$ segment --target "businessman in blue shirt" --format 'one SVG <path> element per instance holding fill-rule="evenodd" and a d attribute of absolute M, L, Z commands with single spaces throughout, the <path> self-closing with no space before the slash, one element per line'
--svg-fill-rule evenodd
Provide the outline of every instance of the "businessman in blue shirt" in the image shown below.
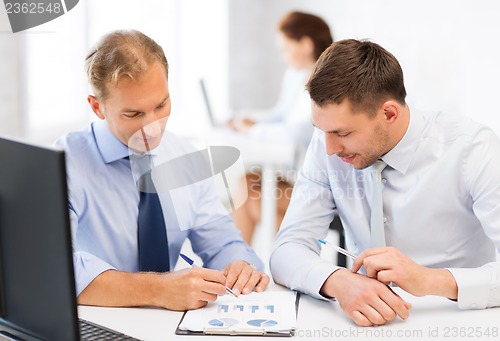
<path fill-rule="evenodd" d="M 196 309 L 226 293 L 227 285 L 236 295 L 265 290 L 270 278 L 262 271 L 263 265 L 257 256 L 245 243 L 223 206 L 211 182 L 200 181 L 184 188 L 181 195 L 173 196 L 167 191 L 158 191 L 157 200 L 162 208 L 165 244 L 164 255 L 155 261 L 164 261 L 162 270 L 146 270 L 142 267 L 139 226 L 142 196 L 139 192 L 134 170 L 134 157 L 148 154 L 153 165 L 184 156 L 195 151 L 192 146 L 165 130 L 166 123 L 172 109 L 168 87 L 168 64 L 162 48 L 139 31 L 114 31 L 103 37 L 86 58 L 86 71 L 94 94 L 87 97 L 89 104 L 99 119 L 86 130 L 70 133 L 57 141 L 66 151 L 71 223 L 74 249 L 73 253 L 78 300 L 80 304 L 106 306 L 155 306 L 175 310 Z M 174 271 L 181 247 L 186 239 L 190 240 L 193 250 L 203 259 L 203 266 Z"/>

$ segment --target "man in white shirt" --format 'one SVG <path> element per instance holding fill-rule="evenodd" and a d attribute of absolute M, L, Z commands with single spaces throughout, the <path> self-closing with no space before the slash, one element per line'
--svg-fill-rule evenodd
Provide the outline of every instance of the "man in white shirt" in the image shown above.
<path fill-rule="evenodd" d="M 307 85 L 312 101 L 312 123 L 317 128 L 306 156 L 305 163 L 295 186 L 291 202 L 278 235 L 270 263 L 275 281 L 318 298 L 335 298 L 348 316 L 360 326 L 380 325 L 399 317 L 407 319 L 411 305 L 393 293 L 387 285 L 391 282 L 415 296 L 438 295 L 458 301 L 458 307 L 465 309 L 481 309 L 500 305 L 500 264 L 496 260 L 495 249 L 500 249 L 500 140 L 491 130 L 466 118 L 455 115 L 421 113 L 409 108 L 405 102 L 406 92 L 401 68 L 394 56 L 375 43 L 355 40 L 345 40 L 334 43 L 320 58 Z M 357 256 L 352 269 L 340 268 L 321 258 L 319 239 L 326 237 L 329 224 L 336 213 L 341 217 L 345 231 L 347 248 Z M 374 165 L 381 160 L 387 165 L 382 172 L 382 211 L 381 234 L 386 246 L 373 247 L 371 240 L 376 233 L 371 225 Z"/>

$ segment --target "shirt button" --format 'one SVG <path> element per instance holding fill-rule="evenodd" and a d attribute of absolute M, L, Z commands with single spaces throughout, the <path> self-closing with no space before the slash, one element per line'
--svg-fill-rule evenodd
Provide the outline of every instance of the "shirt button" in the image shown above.
<path fill-rule="evenodd" d="M 386 184 L 387 183 L 387 179 L 385 178 L 383 178 L 382 181 L 383 184 Z"/>
<path fill-rule="evenodd" d="M 387 223 L 388 220 L 386 216 L 383 217 L 383 222 L 386 223 Z"/>

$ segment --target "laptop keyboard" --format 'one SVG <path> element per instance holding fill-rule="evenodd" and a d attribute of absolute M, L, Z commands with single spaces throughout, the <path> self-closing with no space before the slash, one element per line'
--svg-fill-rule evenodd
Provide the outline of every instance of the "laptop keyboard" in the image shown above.
<path fill-rule="evenodd" d="M 134 338 L 113 330 L 109 329 L 105 327 L 83 319 L 79 319 L 80 334 L 81 340 L 89 341 L 94 340 L 139 340 Z"/>

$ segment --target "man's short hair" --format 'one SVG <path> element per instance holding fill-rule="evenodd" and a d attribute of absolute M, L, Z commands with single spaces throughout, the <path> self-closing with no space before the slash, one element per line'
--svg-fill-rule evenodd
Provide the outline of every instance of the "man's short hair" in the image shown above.
<path fill-rule="evenodd" d="M 120 30 L 107 33 L 88 54 L 85 60 L 85 67 L 89 81 L 95 96 L 99 99 L 105 99 L 108 94 L 108 86 L 115 86 L 118 82 L 124 78 L 135 80 L 139 79 L 154 63 L 159 62 L 165 67 L 166 74 L 168 77 L 168 63 L 163 50 L 155 41 L 139 31 L 133 30 Z"/>
<path fill-rule="evenodd" d="M 404 105 L 406 94 L 401 66 L 395 57 L 379 45 L 373 42 L 348 39 L 333 43 L 320 57 L 306 86 L 312 100 L 320 107 L 330 103 L 340 104 L 344 99 L 348 99 L 354 112 L 362 111 L 374 115 L 379 106 L 385 101 L 391 99 L 395 100 Z"/>

